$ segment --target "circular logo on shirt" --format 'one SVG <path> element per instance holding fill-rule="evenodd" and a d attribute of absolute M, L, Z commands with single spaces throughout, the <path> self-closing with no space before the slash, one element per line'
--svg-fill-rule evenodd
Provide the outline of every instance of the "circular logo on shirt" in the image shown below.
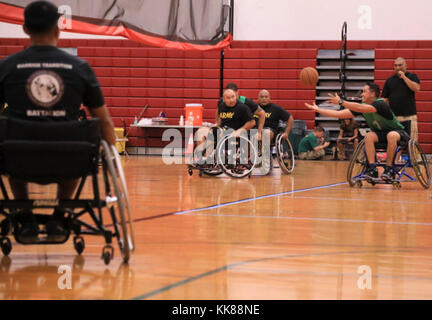
<path fill-rule="evenodd" d="M 41 70 L 33 73 L 28 79 L 26 88 L 27 94 L 30 99 L 34 104 L 38 106 L 47 108 L 51 107 L 57 103 L 62 97 L 64 92 L 64 84 L 62 78 L 56 73 L 52 71 L 46 70 Z"/>

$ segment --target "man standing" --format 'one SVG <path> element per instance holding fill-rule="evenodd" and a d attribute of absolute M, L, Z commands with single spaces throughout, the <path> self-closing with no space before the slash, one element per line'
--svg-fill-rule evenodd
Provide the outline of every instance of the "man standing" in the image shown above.
<path fill-rule="evenodd" d="M 36 1 L 29 4 L 24 11 L 24 32 L 30 36 L 31 46 L 0 61 L 0 107 L 6 102 L 8 106 L 4 111 L 4 116 L 36 121 L 78 121 L 81 103 L 85 105 L 92 116 L 100 119 L 102 137 L 111 145 L 115 144 L 115 135 L 113 125 L 100 88 L 99 82 L 87 62 L 71 55 L 56 47 L 60 33 L 58 25 L 59 16 L 57 7 L 48 1 Z M 31 239 L 37 237 L 38 227 L 32 212 L 22 212 L 22 221 L 21 236 Z M 49 235 L 60 236 L 64 233 L 63 218 L 63 212 L 56 210 L 52 218 L 46 227 Z M 28 182 L 10 177 L 10 185 L 15 199 L 28 199 Z M 72 197 L 77 185 L 78 181 L 74 179 L 60 182 L 58 188 L 57 199 L 66 200 Z"/>
<path fill-rule="evenodd" d="M 383 88 L 382 97 L 387 102 L 397 118 L 398 122 L 411 121 L 410 138 L 417 141 L 418 139 L 417 114 L 416 110 L 415 93 L 420 91 L 420 81 L 417 75 L 413 73 L 407 72 L 407 65 L 405 59 L 399 56 L 394 63 L 395 74 L 388 78 L 385 83 Z"/>

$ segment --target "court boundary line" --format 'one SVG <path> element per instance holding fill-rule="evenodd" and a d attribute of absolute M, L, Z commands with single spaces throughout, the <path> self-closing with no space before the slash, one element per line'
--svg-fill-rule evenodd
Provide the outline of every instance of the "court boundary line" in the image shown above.
<path fill-rule="evenodd" d="M 342 185 L 348 184 L 348 182 L 341 182 L 320 186 L 312 187 L 301 189 L 282 192 L 254 197 L 238 200 L 228 202 L 220 204 L 213 205 L 205 207 L 173 212 L 159 214 L 152 216 L 134 219 L 133 221 L 134 223 L 139 222 L 175 215 L 181 215 L 193 212 L 203 211 L 215 209 L 232 205 L 249 202 L 262 199 L 280 196 L 302 192 L 321 189 L 326 188 Z"/>
<path fill-rule="evenodd" d="M 375 253 L 388 252 L 416 252 L 416 250 L 402 249 L 393 250 L 353 251 L 332 252 L 320 253 L 296 254 L 262 258 L 256 259 L 246 260 L 230 264 L 225 265 L 221 267 L 193 276 L 187 278 L 148 292 L 138 296 L 131 298 L 131 300 L 142 300 L 146 299 L 150 297 L 181 286 L 192 282 L 212 275 L 217 273 L 235 268 L 235 267 L 254 263 L 267 261 L 272 260 L 276 260 L 306 257 L 321 256 L 332 255 L 355 254 Z"/>

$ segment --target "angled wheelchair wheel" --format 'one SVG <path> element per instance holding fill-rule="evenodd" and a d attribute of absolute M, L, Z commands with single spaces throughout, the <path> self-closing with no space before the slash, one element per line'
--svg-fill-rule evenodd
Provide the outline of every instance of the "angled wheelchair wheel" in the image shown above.
<path fill-rule="evenodd" d="M 293 170 L 295 165 L 294 155 L 294 151 L 290 142 L 282 137 L 281 133 L 277 135 L 276 140 L 276 148 L 277 160 L 281 169 L 283 173 L 288 174 L 292 173 Z"/>
<path fill-rule="evenodd" d="M 242 178 L 251 175 L 252 171 L 257 163 L 258 157 L 256 149 L 250 140 L 243 136 L 236 137 L 230 136 L 226 136 L 217 144 L 217 161 L 221 169 L 228 175 L 235 178 Z"/>
<path fill-rule="evenodd" d="M 112 153 L 114 156 L 115 168 L 117 169 L 118 175 L 120 182 L 121 192 L 124 196 L 125 202 L 125 207 L 129 223 L 128 223 L 130 234 L 129 238 L 131 242 L 129 245 L 132 252 L 134 251 L 135 247 L 135 233 L 134 229 L 133 218 L 131 209 L 130 200 L 123 168 L 121 163 L 121 159 L 116 147 L 112 145 L 111 148 Z"/>
<path fill-rule="evenodd" d="M 356 182 L 361 181 L 357 179 L 365 172 L 365 171 L 367 167 L 367 160 L 366 155 L 364 151 L 364 146 L 365 142 L 363 139 L 358 145 L 354 152 L 351 160 L 348 167 L 347 174 L 347 180 L 350 186 L 352 187 L 356 185 L 360 185 Z"/>
<path fill-rule="evenodd" d="M 223 171 L 219 166 L 215 166 L 212 168 L 206 168 L 202 170 L 203 173 L 209 176 L 215 176 L 219 175 L 223 173 Z"/>
<path fill-rule="evenodd" d="M 102 152 L 102 158 L 105 187 L 107 206 L 112 219 L 112 226 L 114 229 L 113 235 L 117 238 L 118 243 L 122 256 L 124 262 L 127 263 L 129 261 L 131 250 L 133 245 L 133 241 L 129 233 L 126 218 L 126 199 L 119 181 L 118 174 L 115 168 L 114 162 L 115 156 L 112 155 L 112 150 L 105 141 L 101 140 Z M 132 224 L 133 220 L 128 223 Z"/>
<path fill-rule="evenodd" d="M 223 173 L 223 170 L 217 165 L 216 164 L 217 161 L 214 156 L 215 152 L 214 148 L 212 147 L 206 147 L 204 144 L 208 142 L 204 142 L 201 148 L 196 146 L 196 142 L 194 142 L 194 160 L 197 161 L 196 166 L 201 168 L 200 169 L 200 173 L 201 172 L 209 176 L 215 176 L 219 175 Z M 201 159 L 204 157 L 210 157 L 215 164 L 214 165 L 205 163 L 205 162 L 200 161 L 197 159 Z"/>
<path fill-rule="evenodd" d="M 418 142 L 414 140 L 410 140 L 408 145 L 409 149 L 409 154 L 411 163 L 417 178 L 421 185 L 426 189 L 430 188 L 431 182 L 431 177 L 429 165 L 428 161 L 420 146 Z"/>

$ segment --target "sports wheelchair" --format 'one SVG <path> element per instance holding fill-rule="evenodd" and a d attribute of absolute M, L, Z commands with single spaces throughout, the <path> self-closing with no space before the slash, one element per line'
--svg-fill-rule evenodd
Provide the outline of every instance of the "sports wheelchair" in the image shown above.
<path fill-rule="evenodd" d="M 401 189 L 401 182 L 413 182 L 417 180 L 409 174 L 409 168 L 412 168 L 417 179 L 424 188 L 429 189 L 431 182 L 431 176 L 428 161 L 418 142 L 411 139 L 408 141 L 399 141 L 396 151 L 392 160 L 392 169 L 395 175 L 395 179 L 391 179 L 373 178 L 365 177 L 365 173 L 369 165 L 365 148 L 365 138 L 358 145 L 354 152 L 347 171 L 347 178 L 348 182 L 351 187 L 356 186 L 361 188 L 364 180 L 372 185 L 381 184 L 391 184 L 397 189 Z M 387 147 L 387 143 L 376 143 L 376 152 L 385 152 Z M 376 153 L 375 157 L 377 168 L 386 166 L 385 163 L 380 162 Z"/>
<path fill-rule="evenodd" d="M 255 139 L 255 135 L 250 139 L 244 135 L 237 137 L 231 136 L 226 130 L 222 129 L 222 133 L 218 133 L 219 128 L 212 128 L 213 135 L 207 134 L 207 140 L 199 145 L 194 141 L 193 159 L 194 164 L 188 166 L 188 171 L 189 175 L 193 175 L 193 170 L 199 170 L 199 177 L 203 174 L 211 176 L 219 175 L 223 173 L 236 178 L 250 177 L 254 169 L 258 167 L 266 167 L 266 175 L 271 171 L 273 161 L 270 148 L 263 147 L 261 143 Z M 282 132 L 276 136 L 275 143 L 277 159 L 282 170 L 286 174 L 291 173 L 294 167 L 294 153 L 291 145 L 289 141 L 282 138 Z M 221 136 L 221 139 L 215 144 L 214 137 Z M 262 153 L 269 154 L 267 159 Z"/>
<path fill-rule="evenodd" d="M 261 142 L 258 142 L 259 156 L 260 154 L 259 162 L 256 170 L 261 169 L 261 175 L 265 175 L 270 174 L 274 166 L 274 160 L 277 159 L 278 166 L 284 174 L 290 174 L 294 169 L 295 163 L 295 159 L 294 150 L 290 141 L 282 138 L 285 128 L 283 127 L 278 128 L 280 131 L 271 143 L 263 146 Z M 263 135 L 263 141 L 266 141 L 266 130 L 264 130 Z"/>
<path fill-rule="evenodd" d="M 119 156 L 115 147 L 100 139 L 99 119 L 59 122 L 42 122 L 0 117 L 0 195 L 0 217 L 4 217 L 0 223 L 0 246 L 5 257 L 12 251 L 12 244 L 8 235 L 13 235 L 17 243 L 25 244 L 59 244 L 67 242 L 71 234 L 74 234 L 73 242 L 76 252 L 80 255 L 85 249 L 84 235 L 104 236 L 105 242 L 102 252 L 102 258 L 107 265 L 114 256 L 113 238 L 116 238 L 124 262 L 127 263 L 135 247 L 133 223 L 127 189 Z M 7 176 L 24 181 L 41 185 L 56 183 L 70 179 L 80 179 L 74 198 L 70 200 L 44 199 L 21 200 L 11 199 L 2 176 Z M 50 238 L 45 227 L 52 215 L 33 212 L 38 228 L 37 238 L 30 240 L 21 238 L 19 232 L 21 225 L 20 216 L 23 212 L 48 211 L 45 209 L 57 209 L 64 213 L 65 235 L 59 239 Z M 90 176 L 93 198 L 82 196 L 84 184 Z"/>
<path fill-rule="evenodd" d="M 211 176 L 215 176 L 224 173 L 232 177 L 237 178 L 250 177 L 252 171 L 256 165 L 258 160 L 258 155 L 257 150 L 252 141 L 244 134 L 237 137 L 232 135 L 233 129 L 212 127 L 206 135 L 205 133 L 206 140 L 198 145 L 194 138 L 194 146 L 192 164 L 188 165 L 188 171 L 189 175 L 193 175 L 193 170 L 198 170 L 200 178 L 203 174 Z"/>

